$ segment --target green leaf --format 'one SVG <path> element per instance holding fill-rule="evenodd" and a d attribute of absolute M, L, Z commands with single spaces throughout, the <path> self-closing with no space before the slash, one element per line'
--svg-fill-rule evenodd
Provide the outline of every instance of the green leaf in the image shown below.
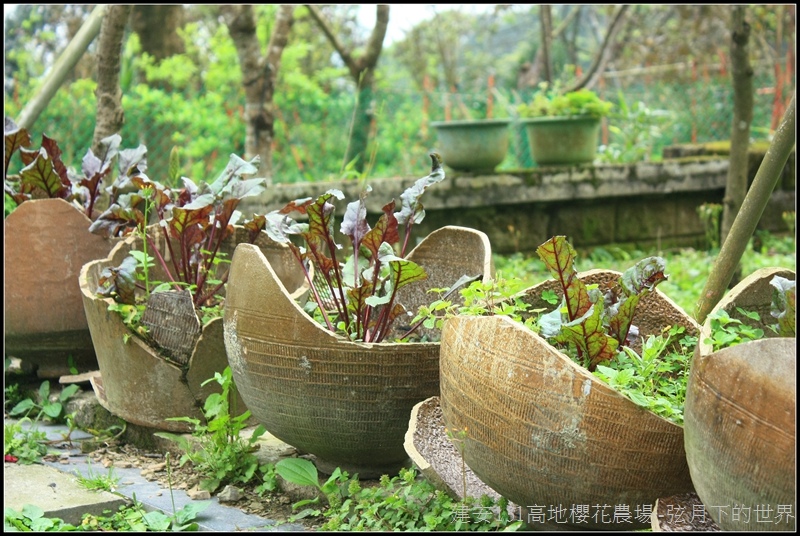
<path fill-rule="evenodd" d="M 285 458 L 276 463 L 276 471 L 281 477 L 290 482 L 298 485 L 309 486 L 320 488 L 318 473 L 316 468 L 313 463 L 308 460 L 297 458 Z"/>
<path fill-rule="evenodd" d="M 79 390 L 79 386 L 75 384 L 71 384 L 63 389 L 59 396 L 59 401 L 63 402 L 67 401 L 70 397 L 74 396 Z"/>
<path fill-rule="evenodd" d="M 42 411 L 49 417 L 53 419 L 58 418 L 62 411 L 63 407 L 60 402 L 54 402 L 43 405 Z"/>

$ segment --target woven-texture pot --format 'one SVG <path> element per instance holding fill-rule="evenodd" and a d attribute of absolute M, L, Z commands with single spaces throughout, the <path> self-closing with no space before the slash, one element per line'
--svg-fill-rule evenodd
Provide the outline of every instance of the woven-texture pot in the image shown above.
<path fill-rule="evenodd" d="M 208 395 L 221 390 L 216 382 L 200 385 L 228 366 L 223 339 L 223 323 L 221 317 L 206 323 L 202 328 L 187 363 L 182 365 L 164 359 L 159 350 L 133 334 L 123 322 L 119 313 L 107 310 L 114 300 L 96 294 L 99 278 L 104 268 L 119 265 L 132 249 L 141 249 L 141 239 L 130 237 L 113 248 L 107 258 L 86 263 L 81 271 L 80 284 L 85 311 L 98 360 L 100 376 L 91 380 L 99 401 L 108 411 L 130 423 L 173 432 L 191 432 L 191 426 L 184 422 L 166 421 L 172 417 L 189 417 L 203 420 L 202 407 Z M 287 286 L 300 294 L 304 291 L 304 281 L 294 269 L 294 259 L 288 247 L 275 243 L 263 232 L 254 246 L 269 258 Z M 246 230 L 239 228 L 236 234 L 224 241 L 220 251 L 227 253 L 228 260 L 238 242 L 245 241 Z M 151 271 L 150 280 L 166 280 L 164 273 L 157 264 Z M 248 409 L 239 401 L 238 414 Z M 172 329 L 184 329 L 177 324 Z"/>
<path fill-rule="evenodd" d="M 287 292 L 268 259 L 256 249 L 247 245 L 240 245 L 233 256 L 224 318 L 226 350 L 236 384 L 247 406 L 270 433 L 303 452 L 314 454 L 319 470 L 330 473 L 336 466 L 364 477 L 395 473 L 409 461 L 403 443 L 410 412 L 416 403 L 439 393 L 439 342 L 381 343 L 354 342 L 329 331 L 310 317 Z M 416 310 L 415 300 L 433 301 L 433 295 L 425 295 L 425 289 L 452 286 L 463 274 L 493 277 L 490 245 L 485 234 L 467 228 L 445 227 L 430 234 L 407 257 L 425 268 L 429 278 L 414 286 L 422 287 L 400 300 L 409 310 Z"/>
<path fill-rule="evenodd" d="M 533 528 L 601 529 L 614 530 L 649 527 L 649 510 L 658 497 L 693 490 L 683 448 L 683 428 L 638 406 L 602 382 L 524 325 L 502 316 L 480 317 L 458 316 L 445 321 L 442 336 L 441 361 L 441 405 L 446 425 L 453 431 L 466 430 L 464 453 L 467 465 L 489 486 L 534 516 L 526 519 Z M 641 337 L 660 333 L 663 326 L 680 324 L 691 334 L 697 334 L 699 326 L 658 289 L 641 300 L 633 324 L 639 327 Z M 524 299 L 537 308 L 553 308 L 539 298 L 544 289 L 560 292 L 555 281 L 548 281 L 524 291 Z M 595 270 L 578 274 L 588 284 L 616 280 L 620 273 Z M 582 505 L 588 510 L 587 518 L 573 517 L 573 508 Z M 613 517 L 616 508 L 631 514 L 627 519 Z M 564 507 L 563 516 L 549 516 L 548 510 Z"/>
<path fill-rule="evenodd" d="M 712 335 L 710 318 L 704 323 L 690 373 L 685 410 L 685 449 L 694 486 L 708 513 L 724 530 L 739 531 L 766 530 L 796 530 L 796 339 L 778 336 L 765 326 L 778 322 L 770 314 L 773 289 L 769 282 L 777 275 L 794 281 L 795 272 L 778 268 L 764 268 L 743 279 L 720 301 L 709 316 L 722 309 L 748 325 L 763 328 L 766 338 L 714 351 L 707 339 Z M 760 313 L 761 323 L 738 314 L 736 307 Z M 787 507 L 793 516 L 785 515 Z M 779 507 L 785 510 L 779 517 Z"/>
<path fill-rule="evenodd" d="M 14 356 L 36 365 L 40 376 L 50 378 L 69 373 L 69 357 L 80 371 L 96 370 L 97 364 L 88 325 L 84 312 L 78 278 L 82 266 L 89 261 L 106 256 L 119 240 L 90 233 L 91 220 L 79 209 L 62 199 L 26 200 L 4 220 L 4 336 L 6 356 Z"/>

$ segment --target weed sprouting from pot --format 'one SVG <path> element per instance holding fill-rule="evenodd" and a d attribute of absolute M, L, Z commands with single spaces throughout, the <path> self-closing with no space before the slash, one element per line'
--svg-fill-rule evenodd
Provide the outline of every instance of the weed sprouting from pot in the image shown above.
<path fill-rule="evenodd" d="M 189 423 L 193 427 L 192 440 L 183 436 L 166 432 L 159 432 L 154 435 L 175 442 L 184 453 L 179 462 L 181 466 L 190 461 L 202 477 L 200 484 L 201 488 L 213 492 L 224 484 L 248 483 L 254 478 L 260 478 L 262 482 L 258 489 L 259 493 L 275 490 L 274 475 L 270 464 L 260 464 L 258 458 L 253 454 L 257 441 L 267 431 L 259 424 L 249 439 L 241 438 L 241 432 L 247 426 L 246 422 L 250 415 L 249 410 L 237 416 L 233 406 L 236 394 L 230 367 L 226 367 L 222 374 L 216 372 L 214 377 L 204 382 L 203 386 L 210 382 L 217 382 L 221 388 L 221 393 L 212 393 L 206 399 L 203 410 L 208 424 L 203 424 L 200 420 L 188 417 L 179 417 L 167 419 L 172 421 Z"/>

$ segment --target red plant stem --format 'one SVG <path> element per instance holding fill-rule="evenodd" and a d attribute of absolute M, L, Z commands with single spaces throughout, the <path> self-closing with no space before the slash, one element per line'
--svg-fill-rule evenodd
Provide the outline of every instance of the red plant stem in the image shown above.
<path fill-rule="evenodd" d="M 180 286 L 176 282 L 157 247 L 149 236 L 145 235 L 145 237 L 152 250 L 154 251 L 155 255 L 165 272 L 167 276 L 170 280 L 170 282 L 174 284 L 177 290 L 180 290 Z"/>
<path fill-rule="evenodd" d="M 407 247 L 411 234 L 411 228 L 413 225 L 413 213 L 409 218 L 408 222 L 405 225 L 405 235 L 403 245 L 400 253 L 400 257 L 405 258 L 406 251 Z"/>
<path fill-rule="evenodd" d="M 347 312 L 346 299 L 344 291 L 345 287 L 338 260 L 336 257 L 336 245 L 326 228 L 325 241 L 330 252 L 335 280 L 336 285 L 331 281 L 328 274 L 323 273 L 330 289 L 340 317 L 345 322 L 345 331 L 349 333 L 351 328 L 351 320 Z M 314 251 L 315 258 L 318 258 L 318 253 Z M 318 262 L 318 266 L 322 265 Z"/>
<path fill-rule="evenodd" d="M 313 281 L 308 271 L 303 262 L 302 257 L 294 244 L 289 243 L 290 249 L 300 265 L 309 284 L 310 288 L 314 295 L 315 300 L 320 310 L 327 327 L 333 333 L 335 330 L 329 318 Z"/>
<path fill-rule="evenodd" d="M 397 293 L 397 280 L 392 287 L 392 293 L 388 303 L 384 304 L 381 310 L 376 323 L 376 328 L 371 341 L 364 341 L 367 342 L 381 342 L 385 337 L 390 324 L 390 319 Z"/>

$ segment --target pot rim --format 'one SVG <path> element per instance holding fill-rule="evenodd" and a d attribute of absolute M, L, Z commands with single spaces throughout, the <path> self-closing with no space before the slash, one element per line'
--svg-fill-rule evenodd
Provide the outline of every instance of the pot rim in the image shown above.
<path fill-rule="evenodd" d="M 519 118 L 520 123 L 527 124 L 556 123 L 560 122 L 579 123 L 589 123 L 594 124 L 600 122 L 602 118 L 586 115 L 567 115 L 563 116 L 546 116 L 527 118 Z"/>
<path fill-rule="evenodd" d="M 505 126 L 511 123 L 512 119 L 479 119 L 475 120 L 462 120 L 440 121 L 435 121 L 430 123 L 430 126 L 434 128 L 455 128 L 467 126 Z"/>

